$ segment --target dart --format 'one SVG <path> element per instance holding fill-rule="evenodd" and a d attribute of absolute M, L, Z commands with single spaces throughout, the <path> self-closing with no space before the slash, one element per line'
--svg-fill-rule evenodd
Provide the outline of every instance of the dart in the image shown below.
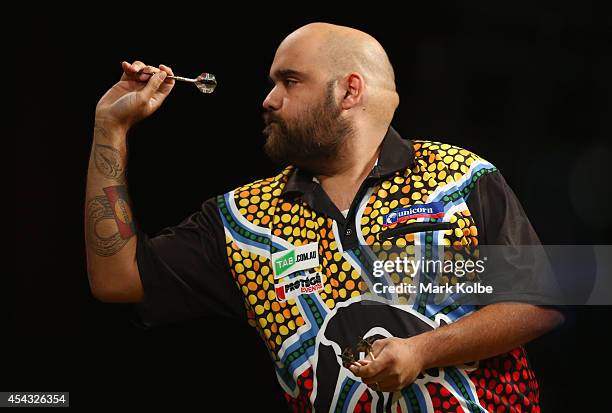
<path fill-rule="evenodd" d="M 209 94 L 213 92 L 217 85 L 216 77 L 212 74 L 204 72 L 195 78 L 189 78 L 180 76 L 176 76 L 168 75 L 165 79 L 172 79 L 178 81 L 191 83 L 195 84 L 198 89 L 203 93 Z M 151 75 L 156 74 L 149 72 L 144 72 L 143 69 L 138 74 Z"/>

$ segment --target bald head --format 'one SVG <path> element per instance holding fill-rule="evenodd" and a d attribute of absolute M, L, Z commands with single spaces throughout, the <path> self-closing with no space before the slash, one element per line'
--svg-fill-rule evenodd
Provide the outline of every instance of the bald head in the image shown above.
<path fill-rule="evenodd" d="M 318 56 L 315 57 L 321 65 L 326 68 L 332 77 L 342 76 L 353 71 L 361 73 L 372 87 L 379 87 L 395 91 L 395 81 L 393 69 L 386 53 L 381 44 L 372 36 L 364 32 L 352 28 L 324 23 L 312 23 L 300 28 L 287 37 L 286 41 L 293 36 L 308 38 L 312 41 L 318 43 Z"/>
<path fill-rule="evenodd" d="M 282 54 L 299 57 L 322 71 L 329 80 L 338 80 L 351 73 L 358 73 L 364 78 L 366 87 L 364 105 L 367 106 L 368 113 L 378 120 L 390 123 L 393 114 L 399 102 L 399 98 L 396 92 L 395 79 L 393 68 L 383 47 L 375 38 L 364 32 L 352 28 L 325 23 L 312 23 L 299 28 L 284 39 L 277 51 L 277 55 Z"/>

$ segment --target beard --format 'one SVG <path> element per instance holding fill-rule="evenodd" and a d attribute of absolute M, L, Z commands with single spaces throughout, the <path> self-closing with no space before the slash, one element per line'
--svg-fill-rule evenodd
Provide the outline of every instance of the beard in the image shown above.
<path fill-rule="evenodd" d="M 266 127 L 263 132 L 267 137 L 264 149 L 269 158 L 280 165 L 293 165 L 315 174 L 330 172 L 334 166 L 334 161 L 342 157 L 342 151 L 353 132 L 353 127 L 349 120 L 341 117 L 342 109 L 335 101 L 333 90 L 334 83 L 330 82 L 327 88 L 326 95 L 321 102 L 309 108 L 294 120 L 290 121 L 285 120 L 268 111 L 263 114 Z"/>

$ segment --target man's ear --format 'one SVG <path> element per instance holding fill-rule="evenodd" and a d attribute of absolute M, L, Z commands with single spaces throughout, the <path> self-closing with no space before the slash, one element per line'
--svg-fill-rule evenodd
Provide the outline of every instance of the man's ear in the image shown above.
<path fill-rule="evenodd" d="M 349 109 L 354 107 L 361 103 L 363 96 L 364 91 L 365 83 L 364 79 L 362 75 L 356 72 L 352 72 L 346 76 L 343 80 L 344 91 L 345 93 L 343 99 L 342 97 L 341 105 L 343 109 Z"/>

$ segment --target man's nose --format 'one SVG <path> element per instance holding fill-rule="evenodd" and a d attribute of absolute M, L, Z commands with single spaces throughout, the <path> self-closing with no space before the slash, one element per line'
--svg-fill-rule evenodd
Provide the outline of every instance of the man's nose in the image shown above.
<path fill-rule="evenodd" d="M 263 101 L 262 105 L 264 109 L 270 111 L 274 111 L 280 109 L 281 104 L 282 100 L 277 92 L 276 87 L 274 87 L 268 94 L 264 100 Z"/>

